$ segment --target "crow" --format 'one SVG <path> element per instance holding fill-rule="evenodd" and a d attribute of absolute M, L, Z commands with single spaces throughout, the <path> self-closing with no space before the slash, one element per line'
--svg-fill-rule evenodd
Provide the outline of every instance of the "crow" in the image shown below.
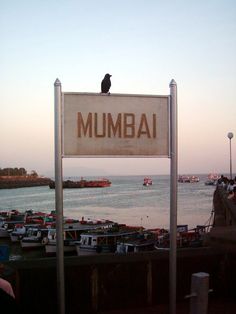
<path fill-rule="evenodd" d="M 109 93 L 109 90 L 111 86 L 111 84 L 110 77 L 113 75 L 107 74 L 104 77 L 104 78 L 101 83 L 101 93 Z"/>

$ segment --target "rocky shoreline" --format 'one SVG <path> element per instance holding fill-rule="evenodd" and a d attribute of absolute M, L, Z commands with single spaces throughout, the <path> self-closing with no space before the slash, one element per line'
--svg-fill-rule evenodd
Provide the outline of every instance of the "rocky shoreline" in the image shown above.
<path fill-rule="evenodd" d="M 0 189 L 10 189 L 27 187 L 42 186 L 46 186 L 48 185 L 53 181 L 49 178 L 44 177 L 24 176 L 4 176 L 0 177 Z"/>

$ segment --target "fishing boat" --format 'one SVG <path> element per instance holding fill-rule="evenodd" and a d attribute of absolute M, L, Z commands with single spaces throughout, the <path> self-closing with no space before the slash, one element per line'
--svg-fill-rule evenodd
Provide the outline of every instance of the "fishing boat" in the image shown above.
<path fill-rule="evenodd" d="M 178 225 L 177 228 L 177 248 L 190 247 L 199 247 L 203 245 L 204 237 L 206 233 L 207 226 L 198 225 L 196 228 L 190 229 L 189 230 L 188 225 Z M 155 247 L 157 250 L 162 249 L 169 249 L 170 245 L 170 240 L 169 236 L 170 236 L 169 232 L 164 234 L 158 238 L 157 244 Z"/>
<path fill-rule="evenodd" d="M 80 242 L 76 243 L 76 247 L 77 255 L 91 255 L 101 253 L 115 253 L 116 251 L 117 246 L 117 242 L 123 238 L 125 238 L 136 235 L 138 231 L 127 231 L 121 230 L 123 231 L 111 232 L 113 231 L 107 232 L 94 232 L 82 233 Z"/>
<path fill-rule="evenodd" d="M 14 227 L 13 231 L 11 232 L 10 233 L 11 242 L 20 242 L 20 241 L 23 237 L 27 235 L 27 230 L 30 228 L 37 228 L 41 226 L 39 223 L 39 225 L 35 224 L 16 224 Z"/>
<path fill-rule="evenodd" d="M 206 182 L 205 180 L 205 185 L 211 185 L 216 186 L 219 178 L 221 177 L 219 175 L 214 173 L 210 173 L 208 176 Z"/>
<path fill-rule="evenodd" d="M 74 242 L 78 240 L 80 236 L 79 230 L 75 230 L 67 229 L 69 230 L 64 230 L 64 253 L 75 252 L 76 252 L 75 244 Z M 45 249 L 46 255 L 55 255 L 56 253 L 56 242 L 57 244 L 56 237 L 56 229 L 50 229 L 47 236 L 43 238 L 42 242 L 45 246 Z"/>
<path fill-rule="evenodd" d="M 8 227 L 9 225 L 4 222 L 6 221 L 2 220 L 0 222 L 0 238 L 8 238 L 10 233 L 8 231 Z M 12 228 L 13 230 L 14 226 L 14 224 Z"/>
<path fill-rule="evenodd" d="M 148 186 L 152 185 L 152 179 L 148 177 L 145 177 L 143 182 L 143 186 Z"/>
<path fill-rule="evenodd" d="M 78 181 L 74 181 L 70 180 L 63 181 L 63 188 L 97 188 L 110 187 L 111 183 L 111 181 L 105 178 L 94 180 L 86 180 L 82 178 L 82 179 Z M 50 188 L 53 189 L 55 188 L 55 181 L 51 181 L 49 185 Z"/>
<path fill-rule="evenodd" d="M 22 237 L 26 235 L 26 230 L 27 230 L 25 225 L 23 224 L 18 224 L 16 225 L 15 225 L 13 230 L 10 234 L 11 241 L 14 242 L 19 242 Z"/>
<path fill-rule="evenodd" d="M 22 223 L 23 222 L 19 220 L 13 221 L 15 220 L 5 220 L 1 218 L 0 221 L 0 238 L 8 238 L 10 237 L 10 233 L 14 230 L 15 226 Z"/>
<path fill-rule="evenodd" d="M 200 178 L 198 176 L 194 176 L 194 175 L 190 177 L 190 183 L 196 183 L 200 181 Z"/>
<path fill-rule="evenodd" d="M 151 238 L 147 237 L 144 233 L 144 235 L 134 237 L 130 237 L 127 239 L 122 241 L 122 240 L 117 242 L 117 246 L 116 253 L 122 254 L 133 253 L 149 251 L 153 251 L 155 248 L 155 238 L 152 236 Z"/>
<path fill-rule="evenodd" d="M 192 176 L 180 175 L 178 179 L 178 182 L 183 183 L 196 183 L 200 181 L 199 177 L 198 176 L 190 175 Z"/>
<path fill-rule="evenodd" d="M 191 182 L 190 181 L 189 176 L 181 175 L 178 177 L 178 182 L 181 183 Z"/>
<path fill-rule="evenodd" d="M 199 247 L 203 245 L 204 236 L 206 232 L 206 226 L 201 226 L 199 225 L 195 227 L 197 228 L 190 229 L 186 228 L 186 230 L 183 229 L 178 232 L 177 233 L 177 247 Z"/>
<path fill-rule="evenodd" d="M 44 246 L 45 245 L 42 240 L 48 235 L 49 229 L 50 228 L 32 227 L 28 229 L 25 236 L 20 241 L 22 249 L 31 249 L 40 248 Z"/>
<path fill-rule="evenodd" d="M 105 230 L 113 228 L 116 223 L 109 221 L 99 221 L 89 222 L 83 223 L 86 221 L 82 220 L 82 222 L 76 223 L 65 223 L 64 228 L 63 236 L 64 242 L 64 253 L 69 253 L 76 252 L 76 246 L 75 248 L 76 243 L 78 244 L 81 239 L 81 234 L 85 232 L 94 231 L 98 229 L 101 230 Z M 56 229 L 50 229 L 48 232 L 47 236 L 44 237 L 42 241 L 45 246 L 45 249 L 46 255 L 52 255 L 56 254 L 56 243 L 57 239 L 56 234 Z"/>

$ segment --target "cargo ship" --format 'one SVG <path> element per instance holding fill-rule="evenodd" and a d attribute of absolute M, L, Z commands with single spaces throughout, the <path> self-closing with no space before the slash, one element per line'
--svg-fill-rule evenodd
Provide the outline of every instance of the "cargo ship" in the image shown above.
<path fill-rule="evenodd" d="M 63 188 L 97 188 L 106 187 L 110 187 L 111 183 L 112 182 L 107 179 L 103 178 L 104 179 L 92 180 L 86 180 L 82 178 L 82 179 L 78 181 L 74 181 L 70 180 L 63 181 Z M 49 185 L 50 188 L 53 189 L 55 188 L 55 181 L 51 181 Z"/>

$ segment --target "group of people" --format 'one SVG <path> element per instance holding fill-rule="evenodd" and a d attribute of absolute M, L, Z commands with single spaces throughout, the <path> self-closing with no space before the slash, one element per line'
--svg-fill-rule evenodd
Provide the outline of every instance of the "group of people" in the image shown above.
<path fill-rule="evenodd" d="M 219 179 L 217 184 L 218 186 L 222 186 L 228 193 L 228 199 L 232 200 L 236 205 L 236 175 L 234 179 L 229 179 L 226 177 L 222 175 L 221 175 L 220 179 Z"/>

